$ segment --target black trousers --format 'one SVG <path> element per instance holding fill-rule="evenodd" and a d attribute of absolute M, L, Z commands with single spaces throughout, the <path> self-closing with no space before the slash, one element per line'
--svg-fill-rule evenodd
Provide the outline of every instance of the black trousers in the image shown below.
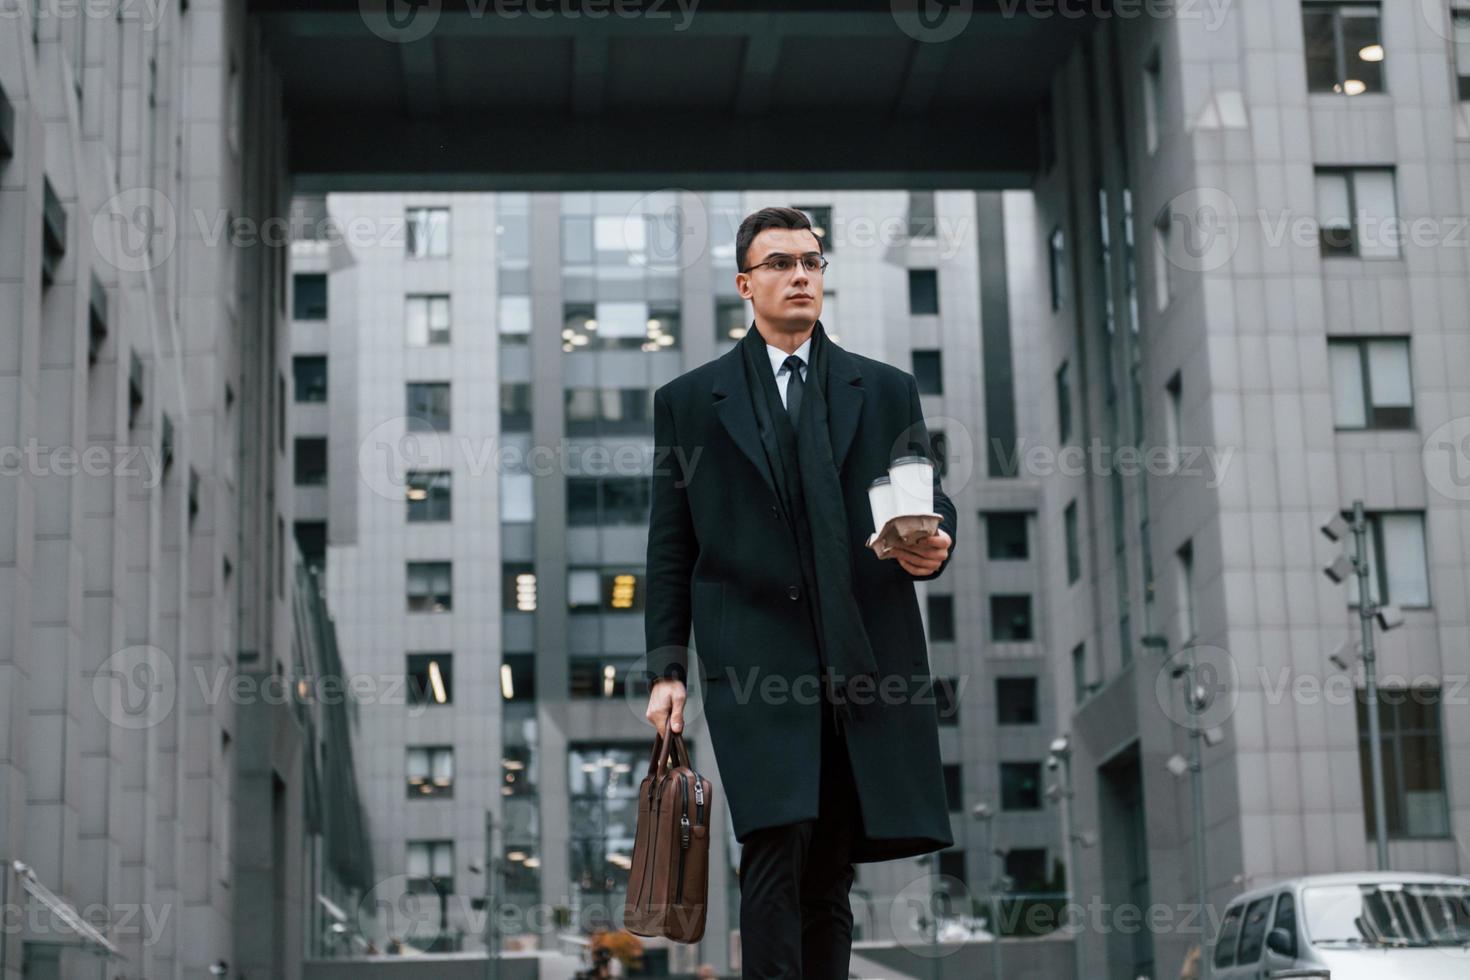
<path fill-rule="evenodd" d="M 742 980 L 847 980 L 854 922 L 848 895 L 856 874 L 850 856 L 853 840 L 863 832 L 859 803 L 844 739 L 833 720 L 831 706 L 824 698 L 819 706 L 822 716 L 819 819 L 755 830 L 742 843 L 739 878 L 741 894 L 740 913 Z"/>

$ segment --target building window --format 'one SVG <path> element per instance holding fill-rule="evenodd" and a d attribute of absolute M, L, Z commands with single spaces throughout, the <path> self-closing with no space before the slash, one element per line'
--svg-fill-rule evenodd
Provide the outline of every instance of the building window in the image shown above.
<path fill-rule="evenodd" d="M 908 274 L 909 308 L 911 315 L 937 315 L 939 311 L 939 300 L 937 286 L 937 269 L 909 269 Z"/>
<path fill-rule="evenodd" d="M 412 522 L 440 522 L 452 520 L 452 475 L 450 471 L 438 470 L 434 471 L 410 471 L 407 475 L 405 491 L 407 503 L 407 521 Z"/>
<path fill-rule="evenodd" d="M 933 191 L 909 191 L 908 196 L 908 238 L 913 239 L 935 239 L 937 235 L 937 224 L 935 195 Z"/>
<path fill-rule="evenodd" d="M 406 657 L 407 702 L 412 706 L 439 706 L 453 704 L 453 660 L 451 652 L 408 653 Z"/>
<path fill-rule="evenodd" d="M 631 653 L 623 655 L 610 654 L 594 655 L 571 655 L 568 667 L 569 697 L 576 699 L 606 699 L 623 698 L 631 687 L 636 687 L 641 691 L 646 691 L 646 686 L 639 687 L 641 680 L 630 674 L 641 655 Z"/>
<path fill-rule="evenodd" d="M 960 682 L 958 677 L 934 678 L 933 688 L 939 725 L 943 727 L 957 727 L 959 723 L 959 702 Z"/>
<path fill-rule="evenodd" d="M 327 439 L 320 437 L 297 437 L 295 441 L 294 456 L 294 483 L 298 486 L 325 486 L 328 479 L 327 450 Z"/>
<path fill-rule="evenodd" d="M 931 593 L 927 597 L 927 605 L 929 636 L 930 642 L 952 642 L 955 638 L 954 611 L 953 596 Z"/>
<path fill-rule="evenodd" d="M 528 383 L 502 383 L 500 387 L 500 428 L 502 432 L 530 432 L 532 424 L 532 386 Z"/>
<path fill-rule="evenodd" d="M 939 852 L 939 873 L 943 876 L 952 878 L 962 883 L 967 883 L 966 854 L 965 849 L 952 849 Z"/>
<path fill-rule="evenodd" d="M 1086 661 L 1085 644 L 1078 644 L 1071 650 L 1071 657 L 1073 684 L 1074 706 L 1079 706 L 1093 693 L 1094 685 L 1089 681 Z"/>
<path fill-rule="evenodd" d="M 535 515 L 534 480 L 531 474 L 523 473 L 502 472 L 500 476 L 501 508 L 501 522 L 507 524 L 532 523 Z"/>
<path fill-rule="evenodd" d="M 407 796 L 411 799 L 431 797 L 452 798 L 454 781 L 454 748 L 447 746 L 407 747 Z"/>
<path fill-rule="evenodd" d="M 450 311 L 449 296 L 442 294 L 427 295 L 408 295 L 405 304 L 407 345 L 415 347 L 446 345 L 450 343 Z"/>
<path fill-rule="evenodd" d="M 1329 340 L 1328 346 L 1333 388 L 1335 425 L 1339 429 L 1390 429 L 1414 427 L 1413 397 L 1408 338 L 1335 338 Z"/>
<path fill-rule="evenodd" d="M 923 394 L 939 395 L 943 393 L 942 372 L 942 356 L 940 350 L 912 350 L 912 366 L 919 392 Z"/>
<path fill-rule="evenodd" d="M 1057 369 L 1055 379 L 1057 406 L 1059 443 L 1065 445 L 1070 439 L 1072 432 L 1072 405 L 1068 363 L 1064 361 Z"/>
<path fill-rule="evenodd" d="M 407 842 L 407 852 L 406 869 L 409 891 L 413 893 L 447 895 L 454 892 L 454 842 L 447 840 L 413 840 Z"/>
<path fill-rule="evenodd" d="M 526 343 L 532 327 L 531 300 L 530 295 L 501 295 L 498 299 L 498 327 L 501 340 L 506 343 Z"/>
<path fill-rule="evenodd" d="M 450 386 L 448 382 L 415 382 L 406 384 L 406 430 L 410 432 L 446 432 L 450 431 L 451 417 Z"/>
<path fill-rule="evenodd" d="M 645 600 L 644 576 L 641 569 L 571 568 L 568 572 L 568 607 L 571 612 L 629 612 L 643 610 Z"/>
<path fill-rule="evenodd" d="M 1041 777 L 1042 764 L 1029 762 L 1008 762 L 1000 764 L 1001 782 L 1001 805 L 1003 810 L 1012 811 L 1039 810 L 1042 804 Z"/>
<path fill-rule="evenodd" d="M 715 334 L 716 342 L 737 341 L 744 337 L 751 324 L 751 319 L 746 301 L 738 298 L 718 297 L 715 300 Z"/>
<path fill-rule="evenodd" d="M 995 681 L 997 712 L 997 725 L 1036 725 L 1039 719 L 1038 686 L 1036 677 L 998 677 Z"/>
<path fill-rule="evenodd" d="M 1164 414 L 1165 434 L 1165 443 L 1171 462 L 1171 469 L 1178 464 L 1179 455 L 1182 444 L 1182 381 L 1180 372 L 1176 371 L 1165 385 L 1165 410 Z"/>
<path fill-rule="evenodd" d="M 1393 604 L 1399 606 L 1427 607 L 1430 603 L 1424 518 L 1423 512 L 1371 512 L 1366 515 L 1368 523 L 1367 541 L 1370 596 L 1374 604 Z M 1357 589 L 1354 585 L 1350 592 L 1350 606 L 1357 607 Z"/>
<path fill-rule="evenodd" d="M 406 213 L 406 255 L 411 258 L 444 257 L 449 255 L 449 210 L 445 208 L 407 208 Z"/>
<path fill-rule="evenodd" d="M 1047 874 L 1047 851 L 1043 848 L 1012 848 L 1007 851 L 1004 861 L 1005 874 L 1013 883 L 1014 890 L 1021 893 L 1041 893 L 1053 890 Z"/>
<path fill-rule="evenodd" d="M 1067 581 L 1069 585 L 1077 582 L 1081 574 L 1080 540 L 1079 533 L 1077 500 L 1070 501 L 1064 510 L 1064 534 Z"/>
<path fill-rule="evenodd" d="M 319 577 L 324 573 L 327 551 L 327 523 L 323 521 L 296 521 L 294 525 L 294 537 L 304 565 L 311 572 Z"/>
<path fill-rule="evenodd" d="M 573 743 L 568 749 L 568 771 L 570 804 L 570 869 L 572 881 L 582 895 L 597 895 L 602 902 L 626 892 L 637 826 L 640 782 L 647 767 L 647 751 L 643 745 Z M 702 815 L 691 797 L 690 814 L 691 824 L 702 819 L 706 828 L 711 826 L 709 801 Z"/>
<path fill-rule="evenodd" d="M 952 813 L 964 810 L 964 802 L 961 765 L 956 764 L 944 764 L 943 769 L 943 775 L 948 805 L 948 810 Z"/>
<path fill-rule="evenodd" d="M 294 398 L 297 403 L 318 403 L 327 401 L 327 358 L 323 356 L 298 356 L 293 358 Z"/>
<path fill-rule="evenodd" d="M 656 304 L 650 300 L 601 300 L 594 303 L 568 303 L 564 305 L 563 350 L 568 352 L 585 349 L 625 349 L 658 350 L 674 347 L 678 341 L 682 320 L 676 300 L 662 300 Z"/>
<path fill-rule="evenodd" d="M 1065 235 L 1063 229 L 1058 225 L 1052 229 L 1048 241 L 1048 257 L 1051 307 L 1053 311 L 1061 310 L 1064 302 L 1066 286 L 1066 264 Z"/>
<path fill-rule="evenodd" d="M 832 206 L 816 206 L 796 205 L 795 208 L 805 214 L 811 223 L 813 234 L 819 239 L 821 251 L 825 254 L 829 254 L 836 250 L 832 234 Z"/>
<path fill-rule="evenodd" d="M 165 411 L 161 416 L 160 450 L 162 466 L 162 474 L 166 477 L 173 465 L 175 444 L 173 424 L 169 415 Z"/>
<path fill-rule="evenodd" d="M 88 367 L 94 366 L 97 362 L 110 331 L 109 324 L 109 299 L 106 289 L 94 273 L 90 283 L 88 313 Z M 3 111 L 3 92 L 0 92 L 0 111 Z"/>
<path fill-rule="evenodd" d="M 1027 594 L 1005 595 L 998 594 L 990 596 L 992 639 L 999 642 L 1025 642 L 1033 639 L 1031 608 L 1031 596 Z"/>
<path fill-rule="evenodd" d="M 43 214 L 42 287 L 49 287 L 53 282 L 60 263 L 66 252 L 67 234 L 67 213 L 49 178 L 43 177 Z"/>
<path fill-rule="evenodd" d="M 1397 258 L 1399 254 L 1394 170 L 1386 168 L 1318 168 L 1314 174 L 1321 254 L 1326 257 Z"/>
<path fill-rule="evenodd" d="M 502 699 L 506 701 L 530 702 L 535 700 L 535 661 L 534 654 L 526 653 L 507 653 L 502 655 L 502 664 L 500 670 L 500 682 Z M 518 785 L 513 773 L 509 773 L 506 782 L 510 784 L 517 784 L 515 789 L 522 790 L 526 788 L 526 780 L 521 780 Z"/>
<path fill-rule="evenodd" d="M 1181 644 L 1189 645 L 1197 635 L 1194 600 L 1194 575 L 1192 542 L 1186 541 L 1176 552 L 1175 560 L 1176 574 L 1176 588 L 1178 608 L 1178 628 Z"/>
<path fill-rule="evenodd" d="M 1380 688 L 1381 753 L 1389 836 L 1396 838 L 1449 838 L 1450 829 L 1443 761 L 1443 738 L 1441 726 L 1441 690 L 1432 687 Z M 1367 836 L 1373 838 L 1377 827 L 1372 798 L 1371 764 L 1366 692 L 1359 688 L 1357 702 L 1360 765 Z"/>
<path fill-rule="evenodd" d="M 504 563 L 502 572 L 503 582 L 503 609 L 507 611 L 526 612 L 533 612 L 537 609 L 538 599 L 537 576 L 532 565 L 528 563 Z"/>
<path fill-rule="evenodd" d="M 140 422 L 145 401 L 145 387 L 143 363 L 136 352 L 130 350 L 128 390 L 128 429 L 136 428 Z"/>
<path fill-rule="evenodd" d="M 1380 12 L 1378 3 L 1304 2 L 1302 8 L 1308 90 L 1313 92 L 1336 93 L 1350 95 L 1384 91 L 1383 76 L 1384 51 L 1380 28 Z"/>
<path fill-rule="evenodd" d="M 646 478 L 634 477 L 567 477 L 568 524 L 575 526 L 646 524 L 649 515 L 651 482 Z"/>
<path fill-rule="evenodd" d="M 278 372 L 275 406 L 277 425 L 278 447 L 280 452 L 284 454 L 286 450 L 286 445 L 288 412 L 286 390 L 286 380 L 283 372 Z"/>
<path fill-rule="evenodd" d="M 1154 223 L 1153 238 L 1155 249 L 1154 260 L 1156 309 L 1163 312 L 1169 305 L 1172 295 L 1172 289 L 1170 271 L 1170 254 L 1173 211 L 1167 206 L 1159 212 Z"/>
<path fill-rule="evenodd" d="M 446 612 L 452 610 L 452 576 L 451 563 L 446 561 L 412 561 L 407 563 L 407 610 L 411 612 Z"/>
<path fill-rule="evenodd" d="M 564 393 L 566 435 L 571 436 L 629 435 L 652 435 L 652 392 L 646 388 L 617 388 L 569 387 Z"/>
<path fill-rule="evenodd" d="M 292 276 L 293 288 L 293 316 L 295 320 L 322 321 L 328 319 L 328 298 L 327 275 L 318 273 L 298 273 Z"/>
<path fill-rule="evenodd" d="M 990 560 L 1027 560 L 1029 556 L 1028 527 L 1028 513 L 1020 511 L 1013 512 L 1000 511 L 985 513 L 987 543 L 987 555 Z"/>
<path fill-rule="evenodd" d="M 940 429 L 931 429 L 929 434 L 931 454 L 936 465 L 938 474 L 941 479 L 948 477 L 948 448 L 946 434 Z"/>
<path fill-rule="evenodd" d="M 1160 137 L 1160 117 L 1162 101 L 1162 89 L 1160 53 L 1158 47 L 1154 48 L 1144 66 L 1143 89 L 1143 97 L 1146 149 L 1150 155 L 1158 149 Z"/>
<path fill-rule="evenodd" d="M 1452 34 L 1455 50 L 1455 59 L 1457 82 L 1457 93 L 1460 100 L 1470 100 L 1470 10 L 1457 10 L 1451 12 L 1452 22 Z"/>

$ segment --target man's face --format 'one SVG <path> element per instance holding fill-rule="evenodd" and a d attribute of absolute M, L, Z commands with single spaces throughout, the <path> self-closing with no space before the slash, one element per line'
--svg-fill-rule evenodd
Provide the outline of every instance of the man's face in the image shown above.
<path fill-rule="evenodd" d="M 746 266 L 750 271 L 736 274 L 736 284 L 741 296 L 751 301 L 758 319 L 797 333 L 811 326 L 821 315 L 823 296 L 822 273 L 809 273 L 800 261 L 793 262 L 791 269 L 781 273 L 770 265 L 758 265 L 780 254 L 799 258 L 805 254 L 821 252 L 814 233 L 808 229 L 769 228 L 758 233 L 747 250 Z"/>

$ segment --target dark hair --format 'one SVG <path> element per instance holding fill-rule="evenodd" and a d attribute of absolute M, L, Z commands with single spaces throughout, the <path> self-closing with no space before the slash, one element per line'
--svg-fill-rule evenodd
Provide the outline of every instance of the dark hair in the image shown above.
<path fill-rule="evenodd" d="M 786 207 L 768 207 L 748 215 L 739 226 L 736 237 L 736 264 L 739 271 L 747 271 L 746 262 L 748 250 L 755 237 L 762 231 L 771 228 L 802 230 L 811 230 L 818 243 L 818 251 L 822 252 L 822 239 L 815 232 L 807 215 L 798 209 Z"/>

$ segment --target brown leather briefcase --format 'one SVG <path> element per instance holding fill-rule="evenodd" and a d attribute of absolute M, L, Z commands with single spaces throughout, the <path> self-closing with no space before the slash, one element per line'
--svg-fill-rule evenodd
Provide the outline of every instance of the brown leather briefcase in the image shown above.
<path fill-rule="evenodd" d="M 666 736 L 655 736 L 648 772 L 641 783 L 635 841 L 624 909 L 624 927 L 637 935 L 667 938 L 686 945 L 700 941 L 705 930 L 708 887 L 712 784 L 693 769 L 681 734 L 666 726 Z"/>

